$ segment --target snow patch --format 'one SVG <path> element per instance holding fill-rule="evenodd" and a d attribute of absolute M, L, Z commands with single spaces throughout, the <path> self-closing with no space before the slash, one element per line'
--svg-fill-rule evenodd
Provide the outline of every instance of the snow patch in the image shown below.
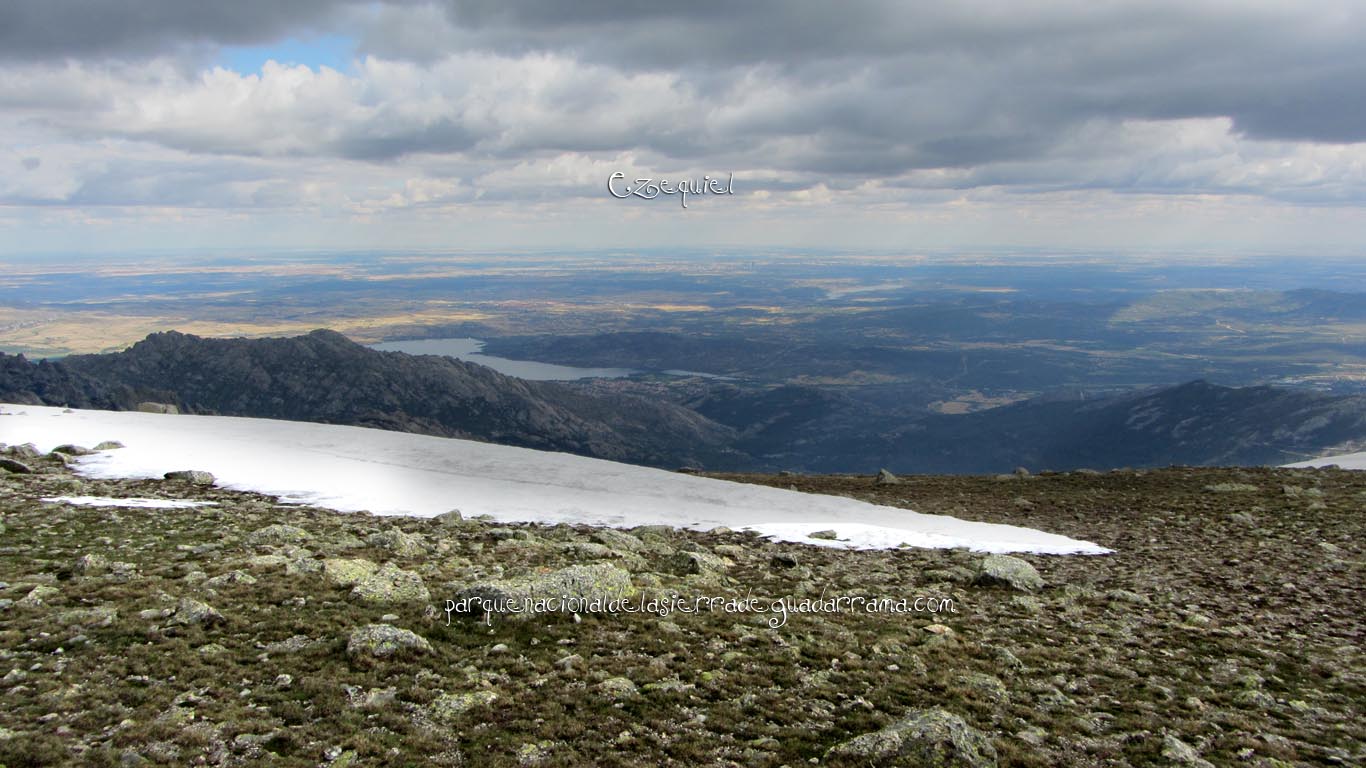
<path fill-rule="evenodd" d="M 1360 452 L 1351 454 L 1323 457 L 1307 461 L 1283 465 L 1288 468 L 1305 468 L 1322 467 L 1330 465 L 1335 465 L 1343 469 L 1366 470 L 1366 452 Z"/>
<path fill-rule="evenodd" d="M 485 514 L 505 522 L 577 523 L 621 527 L 660 524 L 704 530 L 720 526 L 754 529 L 765 535 L 810 544 L 870 549 L 910 545 L 925 547 L 964 547 L 983 552 L 1029 552 L 1041 554 L 1104 554 L 1111 551 L 1089 542 L 1021 527 L 974 522 L 872 504 L 842 497 L 810 494 L 694 476 L 559 453 L 356 427 L 258 419 L 95 411 L 67 411 L 49 407 L 0 405 L 0 442 L 32 442 L 45 451 L 64 443 L 91 445 L 117 438 L 126 447 L 77 459 L 78 472 L 95 478 L 159 478 L 169 470 L 196 469 L 213 472 L 220 487 L 270 494 L 288 502 L 313 504 L 337 510 L 432 516 L 457 508 L 467 516 Z M 808 539 L 809 532 L 833 528 L 844 542 Z"/>
<path fill-rule="evenodd" d="M 61 503 L 78 506 L 156 509 L 182 509 L 209 506 L 216 506 L 218 502 L 134 497 L 122 498 L 87 496 L 42 497 L 42 501 L 50 503 Z"/>

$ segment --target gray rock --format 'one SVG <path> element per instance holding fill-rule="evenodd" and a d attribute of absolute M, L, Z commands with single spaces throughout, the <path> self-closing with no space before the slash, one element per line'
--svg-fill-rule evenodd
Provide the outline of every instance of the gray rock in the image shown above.
<path fill-rule="evenodd" d="M 612 677 L 597 684 L 596 689 L 609 698 L 616 699 L 622 699 L 633 698 L 639 694 L 636 684 L 627 677 Z"/>
<path fill-rule="evenodd" d="M 721 573 L 727 567 L 723 559 L 709 552 L 691 551 L 677 551 L 668 560 L 669 571 L 678 575 L 701 575 Z"/>
<path fill-rule="evenodd" d="M 492 611 L 494 602 L 521 604 L 528 600 L 544 600 L 558 602 L 562 596 L 581 603 L 621 599 L 633 596 L 636 592 L 629 572 L 611 563 L 597 563 L 589 565 L 577 565 L 544 574 L 537 574 L 528 577 L 472 583 L 457 591 L 456 599 L 469 598 L 476 599 Z"/>
<path fill-rule="evenodd" d="M 169 623 L 173 625 L 209 625 L 225 623 L 226 619 L 220 612 L 205 603 L 189 598 L 181 598 Z"/>
<path fill-rule="evenodd" d="M 1197 766 L 1201 768 L 1213 768 L 1211 763 L 1201 758 L 1194 748 L 1174 736 L 1169 734 L 1164 736 L 1163 743 L 1162 756 L 1174 763 L 1180 765 Z"/>
<path fill-rule="evenodd" d="M 175 415 L 179 413 L 178 407 L 173 404 L 166 404 L 150 402 L 138 403 L 137 412 Z"/>
<path fill-rule="evenodd" d="M 400 568 L 387 562 L 374 573 L 364 577 L 354 585 L 351 593 L 353 597 L 369 603 L 429 602 L 431 596 L 421 577 L 417 574 Z"/>
<path fill-rule="evenodd" d="M 446 527 L 459 527 L 465 523 L 462 513 L 458 510 L 452 510 L 438 515 L 433 518 L 439 524 Z"/>
<path fill-rule="evenodd" d="M 51 453 L 63 454 L 69 456 L 82 456 L 89 455 L 92 451 L 82 446 L 71 444 L 63 444 L 52 449 Z"/>
<path fill-rule="evenodd" d="M 603 528 L 595 531 L 590 537 L 591 541 L 604 545 L 614 550 L 636 553 L 641 553 L 645 549 L 645 545 L 637 535 L 610 528 Z"/>
<path fill-rule="evenodd" d="M 964 768 L 986 768 L 997 765 L 997 752 L 984 734 L 968 725 L 958 716 L 939 708 L 914 712 L 881 730 L 859 736 L 835 746 L 826 753 L 826 764 L 834 766 L 960 766 Z"/>
<path fill-rule="evenodd" d="M 499 698 L 495 692 L 486 690 L 453 694 L 445 694 L 436 698 L 428 707 L 428 713 L 431 718 L 438 721 L 450 721 L 475 708 L 488 706 Z"/>
<path fill-rule="evenodd" d="M 240 570 L 233 570 L 212 578 L 210 578 L 202 582 L 202 586 L 209 589 L 216 589 L 237 584 L 252 585 L 257 583 L 257 579 L 244 571 Z"/>
<path fill-rule="evenodd" d="M 402 629 L 386 624 L 371 624 L 353 631 L 348 635 L 347 652 L 351 657 L 373 657 L 382 658 L 407 653 L 424 653 L 432 651 L 430 643 L 424 638 L 408 630 Z"/>
<path fill-rule="evenodd" d="M 10 446 L 5 449 L 5 453 L 12 457 L 20 459 L 37 459 L 42 455 L 33 443 L 26 443 L 26 444 Z"/>
<path fill-rule="evenodd" d="M 380 568 L 377 564 L 369 560 L 357 558 L 329 558 L 323 560 L 321 572 L 325 580 L 332 584 L 339 586 L 353 586 L 376 572 Z"/>
<path fill-rule="evenodd" d="M 816 531 L 808 534 L 808 538 L 823 540 L 836 540 L 838 536 L 837 532 L 832 529 Z"/>
<path fill-rule="evenodd" d="M 993 554 L 985 557 L 979 565 L 975 580 L 977 584 L 989 586 L 1002 586 L 1021 591 L 1034 591 L 1044 586 L 1044 581 L 1035 568 L 1022 559 L 1006 555 Z"/>
<path fill-rule="evenodd" d="M 28 465 L 16 460 L 8 458 L 0 457 L 0 470 L 15 474 L 32 474 L 34 470 Z"/>
<path fill-rule="evenodd" d="M 83 575 L 94 575 L 105 571 L 109 569 L 109 564 L 106 558 L 99 554 L 95 553 L 87 553 L 78 558 L 73 566 L 73 570 L 77 573 Z"/>
<path fill-rule="evenodd" d="M 126 447 L 120 441 L 102 441 L 95 446 L 93 450 L 96 451 L 102 451 L 120 449 Z"/>
<path fill-rule="evenodd" d="M 107 627 L 117 621 L 119 614 L 117 608 L 111 605 L 103 605 L 98 607 L 70 610 L 57 615 L 57 622 L 64 625 L 78 625 L 84 627 Z"/>
<path fill-rule="evenodd" d="M 58 597 L 61 593 L 59 589 L 49 586 L 40 584 L 29 591 L 27 595 L 15 603 L 15 607 L 25 608 L 43 606 L 49 601 Z"/>
<path fill-rule="evenodd" d="M 200 470 L 181 470 L 168 472 L 164 474 L 164 479 L 174 481 L 183 481 L 198 485 L 213 485 L 216 479 L 212 473 Z"/>
<path fill-rule="evenodd" d="M 890 485 L 901 484 L 901 479 L 883 467 L 879 471 L 874 482 L 878 485 Z"/>
<path fill-rule="evenodd" d="M 397 689 L 393 687 L 381 688 L 371 688 L 367 689 L 359 686 L 344 686 L 349 705 L 353 708 L 365 710 L 378 710 L 383 709 L 393 704 L 397 697 Z"/>
<path fill-rule="evenodd" d="M 370 535 L 366 541 L 370 546 L 388 550 L 401 557 L 416 557 L 426 553 L 426 544 L 420 536 L 410 534 L 398 529 L 388 529 Z"/>
<path fill-rule="evenodd" d="M 309 532 L 296 526 L 284 524 L 272 524 L 250 533 L 247 537 L 247 542 L 254 545 L 271 544 L 275 545 L 286 544 L 298 544 L 313 538 Z"/>

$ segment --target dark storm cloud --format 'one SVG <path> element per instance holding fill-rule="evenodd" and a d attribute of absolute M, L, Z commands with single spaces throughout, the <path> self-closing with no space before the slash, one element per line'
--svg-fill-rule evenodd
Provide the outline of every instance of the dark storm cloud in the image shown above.
<path fill-rule="evenodd" d="M 936 84 L 919 103 L 897 104 L 898 109 L 935 111 L 935 99 L 955 100 L 965 94 L 994 102 L 988 112 L 1028 130 L 1047 112 L 1054 123 L 1094 117 L 1155 119 L 1226 116 L 1252 137 L 1333 142 L 1366 141 L 1366 13 L 1360 3 L 1087 2 L 1036 4 L 1006 2 L 913 3 L 854 0 L 839 3 L 747 2 L 634 3 L 623 0 L 565 3 L 554 0 L 514 3 L 497 0 L 452 0 L 444 7 L 463 44 L 514 53 L 545 49 L 628 69 L 705 69 L 769 65 L 793 78 L 820 77 L 818 63 L 841 62 L 848 72 L 871 67 L 887 85 Z M 895 97 L 894 90 L 869 88 L 860 95 L 872 105 Z M 871 125 L 897 127 L 895 120 Z"/>
<path fill-rule="evenodd" d="M 871 180 L 922 188 L 1108 189 L 1362 198 L 1361 161 L 1320 149 L 1366 141 L 1366 11 L 1358 0 L 1293 3 L 1264 0 L 1072 0 L 1039 4 L 1006 0 L 809 2 L 770 0 L 643 3 L 620 0 L 443 0 L 439 2 L 313 0 L 200 3 L 181 0 L 131 0 L 121 3 L 50 0 L 0 5 L 0 66 L 12 64 L 12 77 L 0 79 L 0 105 L 26 111 L 24 119 L 86 142 L 112 135 L 193 153 L 271 157 L 337 157 L 371 163 L 445 154 L 498 169 L 575 152 L 599 159 L 625 153 L 665 167 L 745 170 L 776 191 L 812 179 L 836 188 Z M 262 44 L 319 31 L 355 39 L 360 58 L 348 71 L 276 70 L 239 78 L 233 73 L 137 74 L 140 61 L 207 45 Z M 65 60 L 75 60 L 84 79 L 68 88 Z"/>

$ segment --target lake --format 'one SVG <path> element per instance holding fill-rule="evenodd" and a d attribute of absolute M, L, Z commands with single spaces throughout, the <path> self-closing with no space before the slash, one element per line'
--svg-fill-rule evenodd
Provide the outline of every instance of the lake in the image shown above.
<path fill-rule="evenodd" d="M 418 355 L 438 355 L 452 357 L 486 366 L 504 374 L 528 380 L 549 381 L 561 381 L 591 378 L 624 378 L 640 372 L 630 368 L 585 368 L 503 358 L 481 354 L 486 342 L 473 338 L 449 338 L 394 341 L 375 344 L 371 348 L 382 351 L 395 351 Z"/>

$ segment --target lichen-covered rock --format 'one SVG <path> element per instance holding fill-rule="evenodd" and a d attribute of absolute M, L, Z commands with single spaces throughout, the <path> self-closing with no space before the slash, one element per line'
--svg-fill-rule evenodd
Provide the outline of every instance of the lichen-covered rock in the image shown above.
<path fill-rule="evenodd" d="M 975 580 L 977 584 L 989 586 L 1002 586 L 1021 591 L 1033 591 L 1044 587 L 1044 581 L 1035 568 L 1022 559 L 1006 555 L 993 554 L 984 558 L 979 566 Z"/>
<path fill-rule="evenodd" d="M 202 584 L 203 587 L 210 589 L 217 589 L 228 586 L 240 584 L 245 585 L 252 585 L 257 583 L 257 579 L 244 571 L 240 570 L 234 570 L 206 580 Z"/>
<path fill-rule="evenodd" d="M 1196 766 L 1198 768 L 1212 768 L 1212 764 L 1199 756 L 1195 749 L 1178 738 L 1169 734 L 1163 738 L 1162 756 L 1176 765 Z"/>
<path fill-rule="evenodd" d="M 402 629 L 386 624 L 371 624 L 352 631 L 348 637 L 347 652 L 351 657 L 372 657 L 383 658 L 405 653 L 426 653 L 432 650 L 430 643 L 424 638 L 408 630 Z"/>
<path fill-rule="evenodd" d="M 695 551 L 677 551 L 668 560 L 669 571 L 678 575 L 700 575 L 720 573 L 725 570 L 726 564 L 723 559 L 709 552 Z"/>
<path fill-rule="evenodd" d="M 312 538 L 309 532 L 299 527 L 286 524 L 273 524 L 257 530 L 248 535 L 247 542 L 254 545 L 271 544 L 275 545 L 288 544 L 299 544 Z"/>
<path fill-rule="evenodd" d="M 370 546 L 388 550 L 401 557 L 415 557 L 425 554 L 426 548 L 424 541 L 421 537 L 396 529 L 391 529 L 375 533 L 369 536 L 366 541 Z"/>
<path fill-rule="evenodd" d="M 474 708 L 488 706 L 499 698 L 494 691 L 486 690 L 452 694 L 445 694 L 436 698 L 428 707 L 428 714 L 432 719 L 440 721 L 448 721 L 456 718 Z"/>
<path fill-rule="evenodd" d="M 200 470 L 180 470 L 165 473 L 163 476 L 165 480 L 174 481 L 182 481 L 197 485 L 213 485 L 216 479 L 212 473 Z"/>
<path fill-rule="evenodd" d="M 997 752 L 985 735 L 971 727 L 958 716 L 940 708 L 917 711 L 881 730 L 856 737 L 834 747 L 826 753 L 826 764 L 833 766 L 934 766 L 970 768 L 987 768 L 997 765 Z"/>
<path fill-rule="evenodd" d="M 807 538 L 822 540 L 835 540 L 839 537 L 837 531 L 832 529 L 826 529 L 809 533 Z"/>
<path fill-rule="evenodd" d="M 5 448 L 4 452 L 9 456 L 19 459 L 34 459 L 39 458 L 42 454 L 32 442 L 19 445 L 13 445 Z"/>
<path fill-rule="evenodd" d="M 40 584 L 31 590 L 22 598 L 15 603 L 16 607 L 24 608 L 41 606 L 58 597 L 62 593 L 57 588 Z"/>
<path fill-rule="evenodd" d="M 181 598 L 169 623 L 173 625 L 210 625 L 222 623 L 226 620 L 220 612 L 205 603 L 189 598 Z"/>
<path fill-rule="evenodd" d="M 468 585 L 457 593 L 457 598 L 477 598 L 492 610 L 492 604 L 501 600 L 504 604 L 521 604 L 527 601 L 543 600 L 559 602 L 563 597 L 579 605 L 627 598 L 637 594 L 629 572 L 611 563 L 597 563 L 589 565 L 576 565 L 548 573 L 519 578 L 479 582 Z"/>
<path fill-rule="evenodd" d="M 887 485 L 900 484 L 901 480 L 887 469 L 881 468 L 876 476 L 875 483 L 879 485 Z"/>
<path fill-rule="evenodd" d="M 380 568 L 377 564 L 369 560 L 358 558 L 330 558 L 323 560 L 321 573 L 326 581 L 337 586 L 353 586 L 376 572 Z"/>
<path fill-rule="evenodd" d="M 87 553 L 78 558 L 74 564 L 73 569 L 77 574 L 86 575 L 92 575 L 100 573 L 109 569 L 109 564 L 106 558 L 99 554 L 95 553 Z"/>
<path fill-rule="evenodd" d="M 590 538 L 591 541 L 604 545 L 614 550 L 635 553 L 641 553 L 645 548 L 645 544 L 635 535 L 611 528 L 604 528 L 594 531 Z"/>
<path fill-rule="evenodd" d="M 623 699 L 632 698 L 638 695 L 638 688 L 633 681 L 625 677 L 613 677 L 603 681 L 596 686 L 597 690 L 609 698 L 616 699 Z"/>
<path fill-rule="evenodd" d="M 177 405 L 151 402 L 143 402 L 138 404 L 137 408 L 137 412 L 176 415 L 180 414 Z"/>
<path fill-rule="evenodd" d="M 82 446 L 71 444 L 63 444 L 52 449 L 51 453 L 63 454 L 69 456 L 82 456 L 89 455 L 93 451 Z"/>
<path fill-rule="evenodd" d="M 291 559 L 283 555 L 275 554 L 265 554 L 252 556 L 246 559 L 245 564 L 251 568 L 264 569 L 281 568 L 287 566 Z"/>
<path fill-rule="evenodd" d="M 59 613 L 57 617 L 57 623 L 64 625 L 76 625 L 84 627 L 107 627 L 117 621 L 119 614 L 118 609 L 111 605 L 103 605 L 90 608 L 76 609 Z"/>
<path fill-rule="evenodd" d="M 93 451 L 103 451 L 120 449 L 126 447 L 121 442 L 114 440 L 107 440 L 99 443 L 94 447 Z"/>
<path fill-rule="evenodd" d="M 390 563 L 386 563 L 375 572 L 363 578 L 353 586 L 352 596 L 365 602 L 377 603 L 426 602 L 430 599 L 430 592 L 419 575 L 402 569 Z"/>

